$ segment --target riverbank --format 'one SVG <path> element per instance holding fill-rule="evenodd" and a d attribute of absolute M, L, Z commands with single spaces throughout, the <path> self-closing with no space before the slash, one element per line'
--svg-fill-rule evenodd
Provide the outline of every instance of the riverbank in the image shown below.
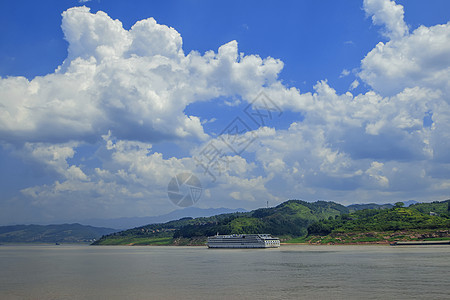
<path fill-rule="evenodd" d="M 281 245 L 388 245 L 397 242 L 407 242 L 450 241 L 450 235 L 448 229 L 447 231 L 425 232 L 397 231 L 399 232 L 380 232 L 354 233 L 336 234 L 324 236 L 316 236 L 302 237 L 290 239 L 282 239 Z M 133 241 L 127 240 L 115 240 L 115 243 L 101 243 L 96 245 L 112 245 L 135 246 L 206 246 L 207 237 L 196 237 L 191 239 L 183 238 L 174 238 L 134 239 Z"/>
<path fill-rule="evenodd" d="M 337 245 L 341 244 L 352 245 L 364 245 L 368 244 L 372 245 L 381 244 L 391 244 L 397 242 L 404 242 L 435 241 L 450 240 L 450 230 L 402 230 L 400 231 L 368 232 L 333 233 L 325 236 L 312 236 L 305 238 L 300 242 L 315 245 L 322 245 L 326 244 Z"/>

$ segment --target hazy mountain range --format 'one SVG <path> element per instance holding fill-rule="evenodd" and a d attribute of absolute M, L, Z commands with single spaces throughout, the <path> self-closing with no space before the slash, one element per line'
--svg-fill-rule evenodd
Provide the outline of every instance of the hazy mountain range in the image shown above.
<path fill-rule="evenodd" d="M 104 235 L 106 235 L 117 231 L 116 229 L 87 226 L 75 223 L 75 224 L 42 225 L 23 225 L 1 226 L 0 229 L 0 243 L 90 243 Z"/>
<path fill-rule="evenodd" d="M 175 210 L 169 213 L 162 215 L 158 216 L 138 217 L 128 217 L 108 219 L 94 219 L 82 220 L 78 222 L 81 224 L 100 227 L 106 227 L 118 229 L 127 229 L 155 223 L 164 223 L 172 220 L 176 220 L 185 217 L 207 217 L 220 214 L 239 212 L 246 212 L 247 210 L 240 208 L 236 209 L 220 208 L 211 208 L 205 209 L 193 207 L 187 207 L 187 208 Z"/>

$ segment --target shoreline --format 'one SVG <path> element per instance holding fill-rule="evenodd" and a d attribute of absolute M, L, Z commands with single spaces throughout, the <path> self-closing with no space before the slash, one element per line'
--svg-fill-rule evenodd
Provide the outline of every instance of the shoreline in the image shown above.
<path fill-rule="evenodd" d="M 407 242 L 399 241 L 398 245 L 393 242 L 368 242 L 346 243 L 328 243 L 324 244 L 318 243 L 281 243 L 279 248 L 282 248 L 292 246 L 319 246 L 317 247 L 326 246 L 393 246 L 397 247 L 414 246 L 450 246 L 450 240 L 448 243 L 447 241 L 440 243 L 430 243 L 426 241 L 411 241 Z M 51 244 L 35 243 L 8 243 L 0 245 L 0 248 L 4 247 L 5 248 L 17 246 L 28 246 L 37 247 L 41 246 L 46 247 L 73 246 L 89 246 L 112 247 L 110 246 L 119 247 L 174 247 L 172 248 L 181 247 L 208 248 L 207 245 L 160 245 L 154 244 L 144 245 L 140 244 L 136 245 L 131 244 L 115 245 L 92 245 L 80 243 L 70 243 L 58 245 Z"/>
<path fill-rule="evenodd" d="M 371 246 L 375 245 L 382 246 L 392 246 L 396 242 L 387 242 L 382 241 L 378 242 L 365 242 L 343 243 L 323 243 L 325 244 L 319 243 L 280 243 L 280 247 L 285 246 L 345 246 L 362 246 L 366 245 Z M 121 245 L 89 245 L 92 246 L 129 246 L 138 247 L 142 246 L 143 247 L 147 246 L 162 247 L 208 247 L 205 245 L 176 245 L 174 244 L 170 245 L 166 245 L 150 244 L 146 245 L 138 244 L 125 244 Z M 429 243 L 429 241 L 397 241 L 400 243 L 396 246 L 410 245 L 409 242 L 411 242 L 411 245 L 450 245 L 450 240 L 449 242 L 435 243 Z"/>
<path fill-rule="evenodd" d="M 364 245 L 389 245 L 392 243 L 386 242 L 356 242 L 354 243 L 323 243 L 325 244 L 319 243 L 281 243 L 281 245 L 302 245 L 321 246 L 342 246 L 353 245 L 357 246 Z"/>

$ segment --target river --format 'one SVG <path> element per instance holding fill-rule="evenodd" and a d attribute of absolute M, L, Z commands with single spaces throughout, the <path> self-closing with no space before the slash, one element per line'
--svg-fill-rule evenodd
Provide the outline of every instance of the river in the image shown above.
<path fill-rule="evenodd" d="M 202 247 L 126 246 L 46 245 L 1 245 L 0 250 L 0 299 L 292 299 L 449 299 L 450 267 L 450 246 L 317 246 L 301 245 L 283 246 L 277 249 L 209 249 Z"/>

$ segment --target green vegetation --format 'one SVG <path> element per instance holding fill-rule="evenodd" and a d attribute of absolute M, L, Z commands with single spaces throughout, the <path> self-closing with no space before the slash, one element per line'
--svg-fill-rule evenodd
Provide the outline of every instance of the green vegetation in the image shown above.
<path fill-rule="evenodd" d="M 450 234 L 449 230 L 406 230 L 402 231 L 376 232 L 364 232 L 334 233 L 323 236 L 312 235 L 304 238 L 304 243 L 317 244 L 368 244 L 366 243 L 375 244 L 385 244 L 397 241 L 427 241 L 450 240 Z"/>
<path fill-rule="evenodd" d="M 433 212 L 439 215 L 450 215 L 450 200 L 445 200 L 447 201 L 436 201 L 429 203 L 420 203 L 411 205 L 410 208 L 413 208 L 418 211 L 423 213 L 428 214 L 431 212 Z"/>
<path fill-rule="evenodd" d="M 380 204 L 371 203 L 367 204 L 354 204 L 347 206 L 350 212 L 354 212 L 359 210 L 370 209 L 386 209 L 391 208 L 394 206 L 391 204 Z"/>
<path fill-rule="evenodd" d="M 224 214 L 206 218 L 186 218 L 161 224 L 153 224 L 124 231 L 105 236 L 93 244 L 98 245 L 141 245 L 145 244 L 150 245 L 157 245 L 154 239 L 159 238 L 172 239 L 170 244 L 204 244 L 206 237 L 217 234 L 267 233 L 279 236 L 283 236 L 287 239 L 306 235 L 308 226 L 314 222 L 327 218 L 333 219 L 337 216 L 343 213 L 348 213 L 348 209 L 344 206 L 333 202 L 319 201 L 313 203 L 297 200 L 290 200 L 272 208 L 263 208 L 245 213 L 240 213 Z"/>
<path fill-rule="evenodd" d="M 450 217 L 448 210 L 449 200 L 441 202 L 423 203 L 413 205 L 408 208 L 403 207 L 403 203 L 397 202 L 393 208 L 387 209 L 368 209 L 355 211 L 349 214 L 345 214 L 338 216 L 334 219 L 321 220 L 312 224 L 308 228 L 308 241 L 312 243 L 344 243 L 383 242 L 390 242 L 396 240 L 413 240 L 440 239 L 450 237 L 449 231 L 450 227 Z"/>
<path fill-rule="evenodd" d="M 430 215 L 430 211 L 434 211 L 437 207 L 441 207 L 443 203 L 437 202 L 432 205 L 432 203 L 418 204 L 412 206 L 408 208 L 402 207 L 401 203 L 397 203 L 396 206 L 390 209 L 378 210 L 371 210 L 369 209 L 357 211 L 349 214 L 345 214 L 337 217 L 333 220 L 322 220 L 313 224 L 308 227 L 308 235 L 326 235 L 332 233 L 365 232 L 374 231 L 394 231 L 410 229 L 446 229 L 450 228 L 450 220 L 448 214 L 444 213 L 440 215 Z"/>
<path fill-rule="evenodd" d="M 289 200 L 275 207 L 258 209 L 251 212 L 224 214 L 206 218 L 186 218 L 161 224 L 148 225 L 104 236 L 93 244 L 100 245 L 203 245 L 206 241 L 206 237 L 217 234 L 268 233 L 278 237 L 287 243 L 304 243 L 331 244 L 392 242 L 398 240 L 410 240 L 441 239 L 450 238 L 449 200 L 441 202 L 415 204 L 407 208 L 401 202 L 383 205 L 370 204 L 364 205 L 352 205 L 350 209 L 334 202 L 318 201 L 313 203 L 297 200 Z M 360 209 L 369 205 L 372 209 Z"/>

